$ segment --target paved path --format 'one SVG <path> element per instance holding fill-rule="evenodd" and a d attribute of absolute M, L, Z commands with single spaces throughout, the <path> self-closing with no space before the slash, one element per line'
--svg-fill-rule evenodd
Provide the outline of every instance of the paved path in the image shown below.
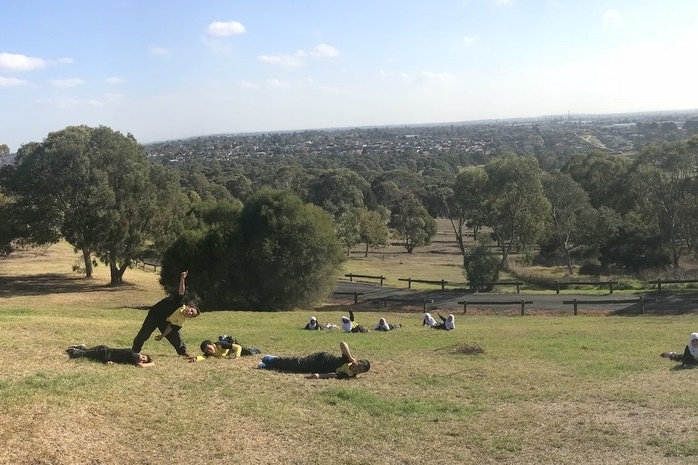
<path fill-rule="evenodd" d="M 635 315 L 641 313 L 640 297 L 645 296 L 644 313 L 661 315 L 680 314 L 698 312 L 698 294 L 694 293 L 689 294 L 685 293 L 678 294 L 649 292 L 631 294 L 619 293 L 601 295 L 565 294 L 468 293 L 461 290 L 442 290 L 438 287 L 433 290 L 420 290 L 382 286 L 377 284 L 344 280 L 340 280 L 334 292 L 347 294 L 333 294 L 334 300 L 340 300 L 345 303 L 353 304 L 354 300 L 353 292 L 357 292 L 358 307 L 368 310 L 384 308 L 386 298 L 388 308 L 407 308 L 421 311 L 425 307 L 430 310 L 439 311 L 463 311 L 463 305 L 457 302 L 468 301 L 468 310 L 479 310 L 520 311 L 520 300 L 526 299 L 525 312 L 551 311 L 572 313 L 574 305 L 562 303 L 578 299 L 578 312 L 591 311 L 603 311 L 618 314 Z M 513 302 L 509 305 L 496 305 L 487 303 L 494 302 Z"/>

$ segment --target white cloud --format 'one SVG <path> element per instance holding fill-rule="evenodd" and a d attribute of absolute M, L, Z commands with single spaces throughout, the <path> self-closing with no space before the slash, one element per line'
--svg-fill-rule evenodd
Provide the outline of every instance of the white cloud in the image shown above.
<path fill-rule="evenodd" d="M 464 37 L 463 38 L 463 44 L 467 45 L 468 46 L 473 44 L 478 40 L 477 37 L 474 37 L 466 36 Z"/>
<path fill-rule="evenodd" d="M 621 15 L 619 11 L 615 9 L 609 9 L 604 12 L 602 16 L 602 21 L 605 22 L 613 22 L 613 23 L 617 22 L 621 20 Z"/>
<path fill-rule="evenodd" d="M 77 78 L 69 78 L 67 79 L 55 79 L 50 81 L 53 86 L 59 88 L 72 88 L 77 87 L 83 84 L 85 82 L 81 79 Z"/>
<path fill-rule="evenodd" d="M 20 54 L 0 53 L 0 70 L 16 72 L 23 71 L 31 71 L 43 68 L 47 65 L 46 61 L 40 58 L 30 57 Z"/>
<path fill-rule="evenodd" d="M 123 100 L 123 94 L 119 93 L 109 93 L 109 92 L 104 95 L 106 101 L 110 102 L 115 103 L 119 102 Z"/>
<path fill-rule="evenodd" d="M 309 51 L 299 49 L 292 55 L 288 54 L 282 55 L 262 55 L 258 56 L 259 60 L 265 63 L 277 65 L 287 68 L 298 68 L 303 66 L 305 59 L 309 57 L 322 58 L 332 58 L 339 55 L 339 50 L 331 45 L 325 44 L 320 44 Z"/>
<path fill-rule="evenodd" d="M 331 58 L 335 57 L 339 55 L 339 50 L 331 45 L 324 44 L 320 44 L 313 49 L 310 54 L 315 57 L 326 57 Z"/>
<path fill-rule="evenodd" d="M 22 86 L 27 84 L 28 82 L 24 80 L 22 80 L 15 78 L 9 78 L 1 77 L 0 75 L 0 88 L 5 88 Z"/>
<path fill-rule="evenodd" d="M 249 81 L 240 81 L 239 84 L 243 89 L 252 90 L 256 90 L 260 88 L 260 85 L 257 83 Z"/>
<path fill-rule="evenodd" d="M 244 25 L 239 22 L 235 21 L 231 21 L 225 22 L 217 21 L 212 23 L 208 26 L 206 30 L 208 34 L 219 37 L 225 37 L 233 35 L 242 34 L 246 31 Z"/>
<path fill-rule="evenodd" d="M 153 46 L 155 47 L 151 47 L 150 52 L 152 55 L 164 57 L 171 57 L 173 52 L 169 49 L 164 47 L 157 46 Z"/>
<path fill-rule="evenodd" d="M 109 84 L 117 85 L 118 84 L 122 84 L 126 82 L 125 79 L 117 76 L 111 76 L 106 79 L 106 82 Z"/>
<path fill-rule="evenodd" d="M 261 55 L 257 58 L 262 62 L 268 64 L 279 65 L 286 68 L 296 68 L 301 67 L 303 63 L 301 59 L 296 56 L 288 55 Z"/>
<path fill-rule="evenodd" d="M 268 87 L 275 88 L 285 88 L 290 87 L 290 83 L 286 81 L 284 81 L 274 78 L 270 78 L 265 81 L 265 82 Z"/>
<path fill-rule="evenodd" d="M 448 73 L 440 73 L 428 71 L 424 71 L 420 73 L 423 78 L 428 81 L 432 82 L 445 83 L 449 83 L 454 82 L 458 79 L 454 74 Z"/>

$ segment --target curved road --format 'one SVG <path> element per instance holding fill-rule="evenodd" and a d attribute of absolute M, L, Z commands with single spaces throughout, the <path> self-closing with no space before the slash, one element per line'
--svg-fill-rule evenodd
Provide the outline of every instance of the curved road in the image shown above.
<path fill-rule="evenodd" d="M 343 280 L 339 281 L 331 298 L 334 303 L 354 304 L 354 293 L 357 293 L 357 308 L 368 309 L 396 308 L 422 311 L 425 306 L 427 310 L 455 312 L 463 312 L 464 305 L 457 302 L 467 301 L 467 310 L 490 310 L 519 313 L 521 307 L 520 300 L 525 299 L 525 312 L 566 312 L 573 313 L 574 305 L 570 302 L 577 298 L 578 304 L 578 313 L 603 311 L 621 315 L 636 315 L 642 313 L 640 298 L 644 296 L 644 314 L 664 315 L 692 313 L 698 310 L 698 294 L 694 293 L 673 294 L 665 292 L 659 295 L 655 292 L 611 294 L 600 295 L 566 294 L 467 293 L 461 290 L 442 290 L 437 287 L 433 290 L 420 290 L 382 286 L 372 283 Z M 491 302 L 506 302 L 506 304 L 495 304 Z"/>

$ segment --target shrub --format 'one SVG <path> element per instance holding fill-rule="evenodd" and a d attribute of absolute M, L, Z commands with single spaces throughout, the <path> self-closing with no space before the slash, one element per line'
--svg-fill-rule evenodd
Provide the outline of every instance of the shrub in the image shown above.
<path fill-rule="evenodd" d="M 493 285 L 484 284 L 498 281 L 501 264 L 501 260 L 491 250 L 486 244 L 479 244 L 465 255 L 465 273 L 466 277 L 471 284 L 471 288 L 480 291 L 492 291 Z"/>

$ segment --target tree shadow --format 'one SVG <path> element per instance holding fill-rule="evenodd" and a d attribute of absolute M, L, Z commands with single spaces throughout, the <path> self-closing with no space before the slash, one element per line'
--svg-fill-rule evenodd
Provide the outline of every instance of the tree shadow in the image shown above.
<path fill-rule="evenodd" d="M 116 292 L 128 288 L 135 287 L 126 283 L 120 286 L 112 286 L 83 277 L 77 276 L 67 276 L 63 274 L 51 273 L 46 274 L 30 275 L 0 276 L 0 297 L 29 296 L 82 292 Z"/>
<path fill-rule="evenodd" d="M 696 313 L 698 310 L 698 305 L 695 294 L 681 294 L 677 295 L 656 296 L 650 295 L 646 296 L 646 301 L 643 308 L 639 302 L 630 304 L 622 308 L 613 311 L 609 314 L 617 316 L 638 316 L 642 315 L 665 316 L 680 315 Z"/>

